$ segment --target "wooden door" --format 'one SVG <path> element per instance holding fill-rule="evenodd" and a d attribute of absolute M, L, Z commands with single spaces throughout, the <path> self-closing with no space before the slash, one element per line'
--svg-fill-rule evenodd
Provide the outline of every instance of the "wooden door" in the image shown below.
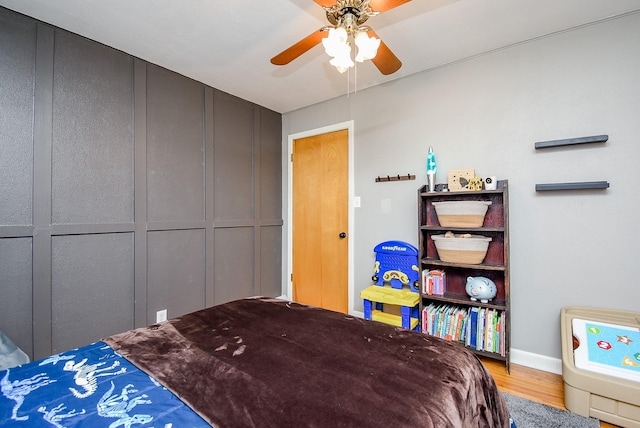
<path fill-rule="evenodd" d="M 348 310 L 348 130 L 341 130 L 328 133 L 294 140 L 292 149 L 293 157 L 292 233 L 293 289 L 293 299 L 299 302 L 346 313 Z"/>

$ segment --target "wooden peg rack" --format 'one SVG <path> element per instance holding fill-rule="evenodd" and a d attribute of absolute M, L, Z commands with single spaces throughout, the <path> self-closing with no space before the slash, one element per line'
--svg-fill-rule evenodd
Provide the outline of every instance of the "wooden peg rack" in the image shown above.
<path fill-rule="evenodd" d="M 376 177 L 375 182 L 385 182 L 398 181 L 411 180 L 415 180 L 415 175 L 407 174 L 405 175 L 392 175 L 380 176 Z"/>

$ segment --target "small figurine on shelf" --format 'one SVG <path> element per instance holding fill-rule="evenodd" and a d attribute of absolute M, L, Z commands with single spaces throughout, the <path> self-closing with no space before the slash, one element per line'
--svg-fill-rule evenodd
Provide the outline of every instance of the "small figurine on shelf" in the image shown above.
<path fill-rule="evenodd" d="M 484 181 L 485 183 L 485 190 L 496 190 L 497 188 L 497 181 L 495 176 L 488 176 L 490 177 L 486 177 Z"/>
<path fill-rule="evenodd" d="M 472 301 L 479 301 L 483 303 L 487 303 L 495 297 L 497 293 L 497 288 L 494 282 L 488 278 L 484 277 L 473 277 L 469 276 L 466 283 L 465 290 Z"/>
<path fill-rule="evenodd" d="M 482 190 L 483 182 L 481 178 L 476 176 L 469 181 L 468 187 L 470 191 L 478 191 Z"/>

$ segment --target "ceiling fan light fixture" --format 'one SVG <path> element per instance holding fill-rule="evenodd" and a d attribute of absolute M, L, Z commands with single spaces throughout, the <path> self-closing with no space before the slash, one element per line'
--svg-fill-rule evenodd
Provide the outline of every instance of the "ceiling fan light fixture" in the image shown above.
<path fill-rule="evenodd" d="M 330 63 L 335 66 L 342 72 L 355 65 L 351 59 L 344 58 L 344 51 L 350 46 L 349 37 L 357 38 L 356 44 L 358 51 L 356 57 L 356 62 L 363 62 L 368 59 L 373 59 L 372 63 L 383 75 L 389 75 L 399 70 L 402 63 L 389 48 L 385 43 L 380 40 L 374 30 L 364 24 L 369 18 L 407 3 L 412 0 L 313 0 L 324 9 L 328 21 L 331 25 L 322 27 L 270 59 L 271 63 L 279 66 L 287 64 L 317 45 L 322 43 L 327 54 L 336 60 Z"/>
<path fill-rule="evenodd" d="M 345 47 L 350 49 L 347 43 L 348 34 L 345 28 L 341 27 L 334 28 L 330 28 L 329 33 L 327 37 L 322 39 L 322 43 L 325 49 L 325 52 L 330 56 L 335 57 L 341 55 L 345 49 Z"/>
<path fill-rule="evenodd" d="M 330 60 L 330 64 L 335 67 L 341 73 L 343 73 L 355 65 L 351 58 L 351 47 L 347 44 L 345 44 L 343 49 L 335 56 Z"/>
<path fill-rule="evenodd" d="M 369 60 L 375 57 L 378 49 L 380 45 L 380 39 L 373 37 L 369 37 L 365 31 L 358 31 L 354 37 L 356 45 L 358 49 L 358 53 L 355 60 L 359 62 L 364 62 L 365 60 Z"/>

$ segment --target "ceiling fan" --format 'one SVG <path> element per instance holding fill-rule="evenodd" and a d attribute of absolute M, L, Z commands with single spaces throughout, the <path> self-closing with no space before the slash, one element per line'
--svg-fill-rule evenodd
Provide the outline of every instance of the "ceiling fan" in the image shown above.
<path fill-rule="evenodd" d="M 335 58 L 330 62 L 341 72 L 354 65 L 349 56 L 351 48 L 347 40 L 348 37 L 353 37 L 358 48 L 359 52 L 355 59 L 360 62 L 365 59 L 370 59 L 382 74 L 389 75 L 400 69 L 402 63 L 396 56 L 371 28 L 363 25 L 369 18 L 406 3 L 411 0 L 313 0 L 325 10 L 326 16 L 331 26 L 325 26 L 306 37 L 272 58 L 271 63 L 275 65 L 286 65 L 320 43 L 324 44 L 326 52 Z"/>

